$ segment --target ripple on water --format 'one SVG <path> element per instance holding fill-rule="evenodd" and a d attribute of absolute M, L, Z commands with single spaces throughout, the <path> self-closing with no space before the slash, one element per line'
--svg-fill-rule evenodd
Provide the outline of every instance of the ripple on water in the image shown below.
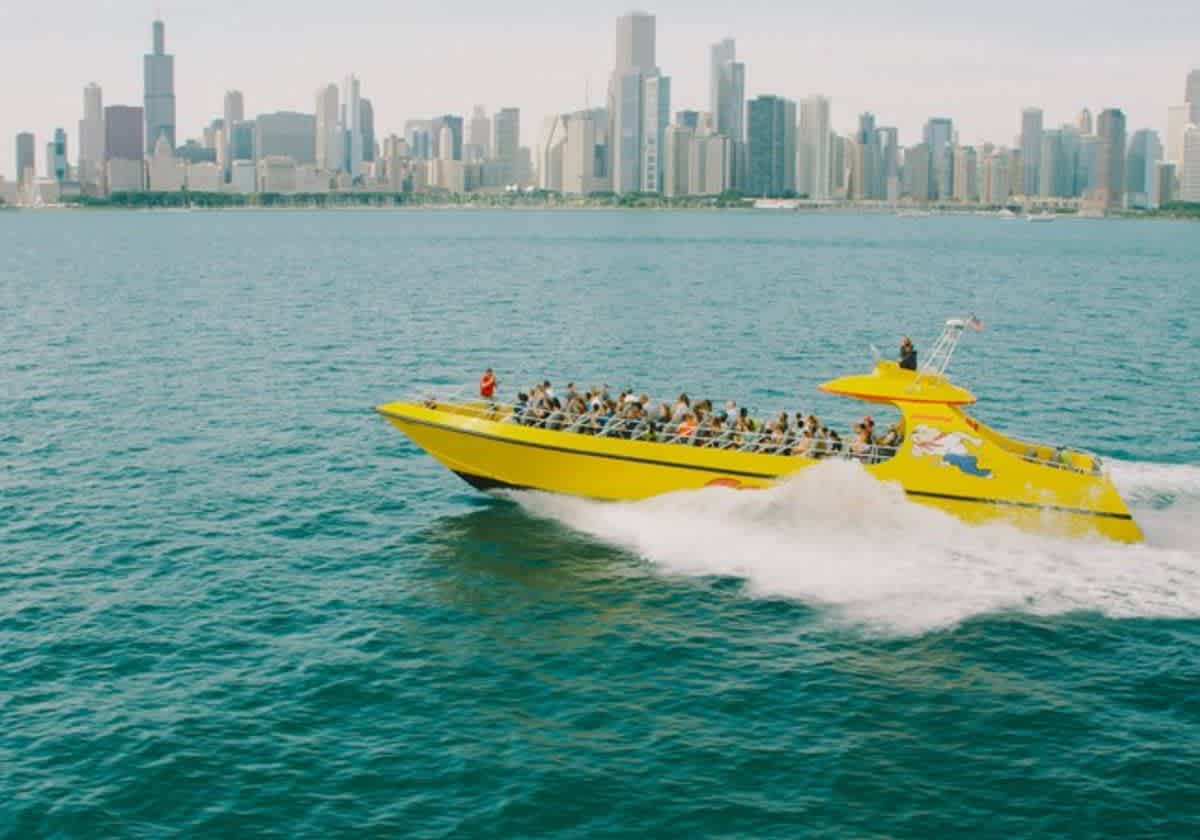
<path fill-rule="evenodd" d="M 1198 377 L 1188 349 L 1200 348 L 1194 271 L 1200 239 L 1178 224 L 998 225 L 993 219 L 730 213 L 14 213 L 0 230 L 0 368 L 0 790 L 0 835 L 7 836 L 608 836 L 1191 836 L 1200 822 L 1200 705 L 1195 696 L 1200 584 L 1195 510 L 1200 496 L 1200 439 L 1189 432 Z M 736 398 L 759 412 L 803 409 L 842 424 L 857 410 L 816 393 L 815 386 L 910 331 L 926 349 L 941 317 L 974 309 L 990 326 L 963 344 L 953 370 L 980 393 L 979 415 L 998 426 L 1100 450 L 1151 538 L 1140 548 L 1064 542 L 963 526 L 843 471 L 752 496 L 718 491 L 619 506 L 531 496 L 492 500 L 468 490 L 369 411 L 417 384 L 458 384 L 491 364 L 507 389 L 543 377 Z"/>

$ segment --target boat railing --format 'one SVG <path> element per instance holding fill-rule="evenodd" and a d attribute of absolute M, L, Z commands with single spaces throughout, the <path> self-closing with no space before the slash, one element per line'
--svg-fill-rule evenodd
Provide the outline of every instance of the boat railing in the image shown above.
<path fill-rule="evenodd" d="M 859 446 L 853 440 L 818 437 L 806 441 L 793 427 L 785 432 L 738 430 L 725 423 L 718 429 L 703 421 L 691 430 L 682 431 L 679 423 L 602 414 L 592 409 L 580 414 L 557 409 L 534 408 L 528 403 L 510 403 L 473 394 L 470 388 L 438 388 L 425 390 L 415 401 L 428 408 L 493 422 L 510 423 L 535 428 L 607 438 L 673 444 L 732 451 L 793 457 L 803 455 L 815 458 L 838 456 L 867 463 L 878 463 L 893 457 L 899 450 L 902 440 L 895 445 L 881 443 Z"/>
<path fill-rule="evenodd" d="M 868 463 L 878 463 L 893 457 L 903 445 L 903 438 L 893 447 L 879 442 L 854 452 L 854 440 L 819 438 L 813 439 L 801 449 L 802 437 L 792 428 L 781 434 L 767 429 L 759 422 L 759 431 L 739 431 L 726 425 L 718 430 L 703 422 L 689 433 L 680 433 L 679 423 L 663 423 L 647 418 L 629 418 L 598 413 L 594 409 L 578 414 L 559 409 L 533 408 L 530 403 L 514 403 L 479 396 L 473 385 L 424 388 L 412 401 L 433 409 L 444 410 L 462 416 L 584 435 L 786 456 L 806 454 L 812 457 L 839 456 Z M 1104 471 L 1102 459 L 1093 453 L 1059 446 L 1029 444 L 1024 450 L 1010 452 L 1028 463 L 1088 475 L 1098 475 Z"/>

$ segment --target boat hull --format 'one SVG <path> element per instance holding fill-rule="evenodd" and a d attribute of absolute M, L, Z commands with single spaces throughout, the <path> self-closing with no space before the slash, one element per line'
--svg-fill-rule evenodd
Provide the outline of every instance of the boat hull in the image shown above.
<path fill-rule="evenodd" d="M 675 491 L 720 486 L 747 489 L 765 488 L 788 476 L 819 462 L 813 459 L 600 437 L 527 427 L 479 412 L 465 414 L 414 403 L 399 402 L 382 406 L 377 410 L 416 444 L 475 487 L 482 489 L 522 488 L 608 500 L 635 500 Z M 966 458 L 943 452 L 910 437 L 894 458 L 864 468 L 879 480 L 898 483 L 911 500 L 943 510 L 970 523 L 1005 521 L 1027 530 L 1070 536 L 1097 535 L 1120 541 L 1140 541 L 1142 534 L 1111 482 L 1103 475 L 1048 467 L 1026 462 L 980 436 L 980 425 L 954 409 L 938 407 L 942 438 L 968 437 L 977 453 Z M 928 407 L 905 411 L 908 428 L 934 420 Z"/>

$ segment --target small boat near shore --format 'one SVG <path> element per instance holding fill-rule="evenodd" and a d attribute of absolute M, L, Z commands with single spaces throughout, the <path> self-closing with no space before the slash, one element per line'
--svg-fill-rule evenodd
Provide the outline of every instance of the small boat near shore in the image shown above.
<path fill-rule="evenodd" d="M 1057 214 L 1056 214 L 1045 211 L 1037 214 L 1029 214 L 1025 217 L 1028 222 L 1041 223 L 1053 222 L 1057 219 Z"/>
<path fill-rule="evenodd" d="M 896 362 L 881 359 L 869 373 L 844 376 L 821 384 L 821 391 L 878 406 L 892 406 L 901 416 L 890 446 L 873 440 L 868 451 L 844 446 L 800 450 L 762 432 L 682 435 L 680 429 L 643 423 L 634 428 L 531 417 L 522 401 L 510 405 L 490 398 L 425 395 L 377 406 L 377 411 L 425 451 L 477 489 L 528 489 L 608 500 L 635 500 L 669 492 L 717 486 L 747 490 L 765 488 L 827 458 L 852 458 L 879 481 L 899 483 L 910 500 L 941 509 L 971 523 L 1008 522 L 1027 530 L 1069 536 L 1097 535 L 1124 542 L 1141 541 L 1142 533 L 1096 454 L 1009 437 L 972 418 L 964 408 L 976 401 L 973 393 L 951 382 L 945 371 L 968 320 L 950 319 L 921 370 L 902 369 Z"/>

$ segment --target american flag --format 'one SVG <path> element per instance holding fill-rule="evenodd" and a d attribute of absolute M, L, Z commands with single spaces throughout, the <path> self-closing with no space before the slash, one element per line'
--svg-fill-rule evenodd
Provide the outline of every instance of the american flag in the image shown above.
<path fill-rule="evenodd" d="M 975 331 L 982 331 L 984 328 L 984 323 L 974 315 L 972 315 L 966 320 L 965 325 Z"/>

